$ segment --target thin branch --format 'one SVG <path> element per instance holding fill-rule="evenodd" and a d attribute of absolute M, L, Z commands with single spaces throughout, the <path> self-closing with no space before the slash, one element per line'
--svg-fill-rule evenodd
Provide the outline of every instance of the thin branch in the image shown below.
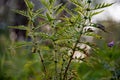
<path fill-rule="evenodd" d="M 70 66 L 71 62 L 73 59 L 73 57 L 75 53 L 76 49 L 81 37 L 82 33 L 81 32 L 84 30 L 82 29 L 86 26 L 83 26 L 81 29 L 79 37 L 78 38 L 73 48 L 73 51 L 71 56 L 70 57 L 69 61 L 67 65 L 64 73 L 63 80 L 66 80 L 67 76 L 67 73 Z M 85 19 L 85 21 L 84 24 L 86 21 Z"/>
<path fill-rule="evenodd" d="M 63 80 L 65 80 L 67 75 L 67 71 L 68 71 L 70 65 L 73 58 L 73 56 L 76 50 L 76 48 L 79 42 L 78 42 L 81 36 L 79 36 L 78 40 L 77 40 L 73 49 L 72 56 L 71 54 L 70 59 L 65 70 Z"/>
<path fill-rule="evenodd" d="M 45 77 L 47 72 L 46 69 L 44 62 L 44 61 L 40 52 L 40 50 L 38 50 L 38 52 L 41 62 L 43 66 Z"/>
<path fill-rule="evenodd" d="M 56 49 L 54 53 L 54 57 L 55 69 L 55 80 L 57 80 L 57 73 L 58 75 L 57 68 L 57 58 Z"/>

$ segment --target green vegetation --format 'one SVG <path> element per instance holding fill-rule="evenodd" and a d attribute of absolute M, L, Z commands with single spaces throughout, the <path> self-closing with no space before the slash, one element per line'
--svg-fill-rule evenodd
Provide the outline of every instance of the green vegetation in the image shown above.
<path fill-rule="evenodd" d="M 4 40 L 2 41 L 4 46 L 0 46 L 0 48 L 3 54 L 0 54 L 0 80 L 119 80 L 120 73 L 119 70 L 120 72 L 119 66 L 120 68 L 119 59 L 119 46 L 116 45 L 118 44 L 114 44 L 111 47 L 107 46 L 107 43 L 103 43 L 102 47 L 94 44 L 98 44 L 84 41 L 82 40 L 82 36 L 91 36 L 96 38 L 97 39 L 103 39 L 101 35 L 95 34 L 93 30 L 89 29 L 88 30 L 84 30 L 86 26 L 90 26 L 103 30 L 104 25 L 102 27 L 95 23 L 91 23 L 91 18 L 95 15 L 99 14 L 104 11 L 102 10 L 98 10 L 110 6 L 114 3 L 109 4 L 105 3 L 98 4 L 94 7 L 91 5 L 92 1 L 90 0 L 71 0 L 66 4 L 58 4 L 57 5 L 56 0 L 40 0 L 41 2 L 44 6 L 44 8 L 36 10 L 34 10 L 34 5 L 31 1 L 27 0 L 24 0 L 28 9 L 25 11 L 18 10 L 14 10 L 15 12 L 24 16 L 28 18 L 28 25 L 10 26 L 8 27 L 11 28 L 23 30 L 26 30 L 26 41 L 12 41 Z M 88 46 L 92 48 L 90 54 L 86 51 L 86 47 L 82 48 L 77 46 L 80 44 L 83 44 Z M 73 58 L 74 55 L 76 51 L 82 52 L 82 54 L 86 56 L 85 57 Z M 68 4 L 71 4 L 75 6 L 72 10 L 68 8 Z M 41 29 L 46 28 L 46 25 L 49 30 L 43 30 Z M 27 38 L 31 38 L 28 42 Z M 68 52 L 71 51 L 70 53 Z"/>

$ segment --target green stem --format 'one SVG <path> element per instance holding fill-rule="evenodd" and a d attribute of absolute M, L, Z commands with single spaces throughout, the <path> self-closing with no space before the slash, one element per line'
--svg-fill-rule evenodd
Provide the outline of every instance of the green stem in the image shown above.
<path fill-rule="evenodd" d="M 73 56 L 76 50 L 76 48 L 79 42 L 79 40 L 81 36 L 81 34 L 78 38 L 78 40 L 77 40 L 73 49 L 72 55 L 71 55 L 68 63 L 65 70 L 63 80 L 66 80 L 67 76 L 67 72 L 70 66 L 71 62 L 73 58 Z"/>
<path fill-rule="evenodd" d="M 62 79 L 63 75 L 62 77 L 64 65 L 65 61 L 63 55 L 62 56 L 62 65 L 60 75 L 60 80 L 62 80 Z"/>
<path fill-rule="evenodd" d="M 58 64 L 57 59 L 57 52 L 56 54 L 57 50 L 55 49 L 54 50 L 54 58 L 55 70 L 55 80 L 57 80 L 57 73 L 58 75 L 57 68 L 57 62 Z M 54 41 L 54 45 L 55 47 L 54 48 L 56 48 L 56 43 Z"/>
<path fill-rule="evenodd" d="M 43 58 L 40 52 L 40 50 L 38 50 L 38 52 L 41 62 L 43 66 L 45 76 L 45 80 L 46 78 L 47 73 L 46 69 Z"/>
<path fill-rule="evenodd" d="M 71 62 L 73 59 L 73 57 L 75 53 L 76 49 L 81 37 L 83 29 L 85 26 L 83 25 L 80 31 L 80 34 L 72 50 L 73 51 L 71 56 L 70 57 L 70 58 L 67 65 L 64 73 L 63 80 L 66 80 L 67 78 L 67 73 L 70 66 Z M 84 22 L 85 25 L 86 21 L 86 19 Z"/>
<path fill-rule="evenodd" d="M 46 77 L 47 73 L 46 69 L 43 58 L 41 54 L 39 49 L 37 47 L 38 47 L 36 43 L 35 42 L 37 41 L 35 36 L 31 35 L 28 36 L 31 36 L 32 40 L 32 41 L 35 45 L 36 47 L 35 47 L 37 52 L 38 52 L 40 58 L 40 62 L 41 62 L 43 67 L 45 76 L 45 80 L 46 80 Z M 30 19 L 28 25 L 29 27 L 29 31 L 28 32 L 30 33 L 35 31 L 31 29 L 34 28 L 34 25 L 32 21 Z"/>

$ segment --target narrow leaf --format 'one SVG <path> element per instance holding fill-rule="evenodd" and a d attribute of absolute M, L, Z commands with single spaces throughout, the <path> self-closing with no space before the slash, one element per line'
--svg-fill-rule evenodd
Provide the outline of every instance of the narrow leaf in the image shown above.
<path fill-rule="evenodd" d="M 29 17 L 26 11 L 18 10 L 12 10 L 15 12 L 26 17 Z"/>
<path fill-rule="evenodd" d="M 45 0 L 40 0 L 41 3 L 48 9 L 49 9 L 49 5 L 51 4 L 47 4 L 49 3 Z"/>
<path fill-rule="evenodd" d="M 22 25 L 20 26 L 9 26 L 9 28 L 17 29 L 22 30 L 28 30 L 28 27 Z"/>
<path fill-rule="evenodd" d="M 96 38 L 97 39 L 101 39 L 103 38 L 99 35 L 92 32 L 89 32 L 84 35 L 89 36 L 91 36 Z"/>
<path fill-rule="evenodd" d="M 46 13 L 46 14 L 48 21 L 49 21 L 53 20 L 49 13 Z"/>
<path fill-rule="evenodd" d="M 98 4 L 94 7 L 95 8 L 91 10 L 95 10 L 103 8 L 108 7 L 114 4 L 115 3 L 109 3 L 111 4 L 107 3 L 100 3 L 102 4 Z"/>
<path fill-rule="evenodd" d="M 24 0 L 24 2 L 25 2 L 28 9 L 33 9 L 34 5 L 32 2 L 28 0 Z"/>
<path fill-rule="evenodd" d="M 65 5 L 59 4 L 61 5 L 56 6 L 56 11 L 55 9 L 56 14 L 54 15 L 59 15 L 65 8 L 66 5 Z"/>
<path fill-rule="evenodd" d="M 39 9 L 33 13 L 33 17 L 34 19 L 38 17 L 38 16 L 42 14 L 40 13 L 44 10 Z"/>
<path fill-rule="evenodd" d="M 26 46 L 32 45 L 32 42 L 20 41 L 21 42 L 16 42 L 15 45 L 16 48 Z"/>
<path fill-rule="evenodd" d="M 35 36 L 39 36 L 45 39 L 50 39 L 51 37 L 49 34 L 41 32 L 36 32 L 32 34 Z"/>
<path fill-rule="evenodd" d="M 59 9 L 60 9 L 60 6 L 61 8 L 63 4 L 60 4 L 56 6 L 52 9 L 56 11 Z"/>
<path fill-rule="evenodd" d="M 101 10 L 99 11 L 91 12 L 90 15 L 91 17 L 98 14 L 103 12 L 105 10 Z"/>

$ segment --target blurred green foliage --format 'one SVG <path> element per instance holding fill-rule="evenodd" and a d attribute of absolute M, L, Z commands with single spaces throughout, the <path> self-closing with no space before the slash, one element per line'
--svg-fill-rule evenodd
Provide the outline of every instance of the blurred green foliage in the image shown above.
<path fill-rule="evenodd" d="M 92 54 L 92 55 L 88 60 L 87 59 L 88 63 L 83 63 L 79 66 L 78 71 L 81 76 L 82 80 L 119 80 L 120 78 L 120 65 L 119 63 L 120 59 L 120 55 L 119 57 L 120 49 L 119 51 L 120 46 L 119 44 L 115 44 L 113 47 L 109 47 L 107 46 L 108 44 L 104 41 L 102 41 L 101 44 L 102 46 L 98 49 L 96 49 L 94 54 Z"/>
<path fill-rule="evenodd" d="M 73 68 L 77 70 L 75 71 L 73 70 L 74 75 L 76 76 L 76 80 L 119 80 L 120 74 L 120 58 L 119 54 L 120 52 L 119 48 L 120 48 L 119 44 L 116 44 L 112 47 L 111 48 L 107 46 L 107 43 L 103 42 L 102 43 L 102 47 L 98 49 L 96 49 L 95 53 L 92 54 L 86 61 L 81 63 L 73 62 L 72 65 Z M 3 80 L 20 80 L 18 79 L 27 80 L 43 80 L 42 75 L 44 75 L 45 74 L 41 74 L 41 70 L 42 66 L 38 63 L 40 63 L 39 58 L 37 54 L 30 54 L 29 50 L 25 49 L 28 48 L 30 47 L 27 47 L 19 48 L 15 51 L 17 51 L 17 54 L 10 53 L 7 48 L 8 44 L 7 45 L 8 40 L 6 38 L 6 40 L 4 39 L 2 46 L 0 51 L 4 51 L 0 53 L 4 53 L 2 54 L 0 54 L 0 79 Z M 54 64 L 50 64 L 49 67 L 49 68 L 53 69 L 52 68 Z M 50 63 L 51 62 L 46 62 L 46 65 Z M 49 75 L 49 77 L 51 73 L 50 71 Z M 77 74 L 74 73 L 79 73 Z"/>

